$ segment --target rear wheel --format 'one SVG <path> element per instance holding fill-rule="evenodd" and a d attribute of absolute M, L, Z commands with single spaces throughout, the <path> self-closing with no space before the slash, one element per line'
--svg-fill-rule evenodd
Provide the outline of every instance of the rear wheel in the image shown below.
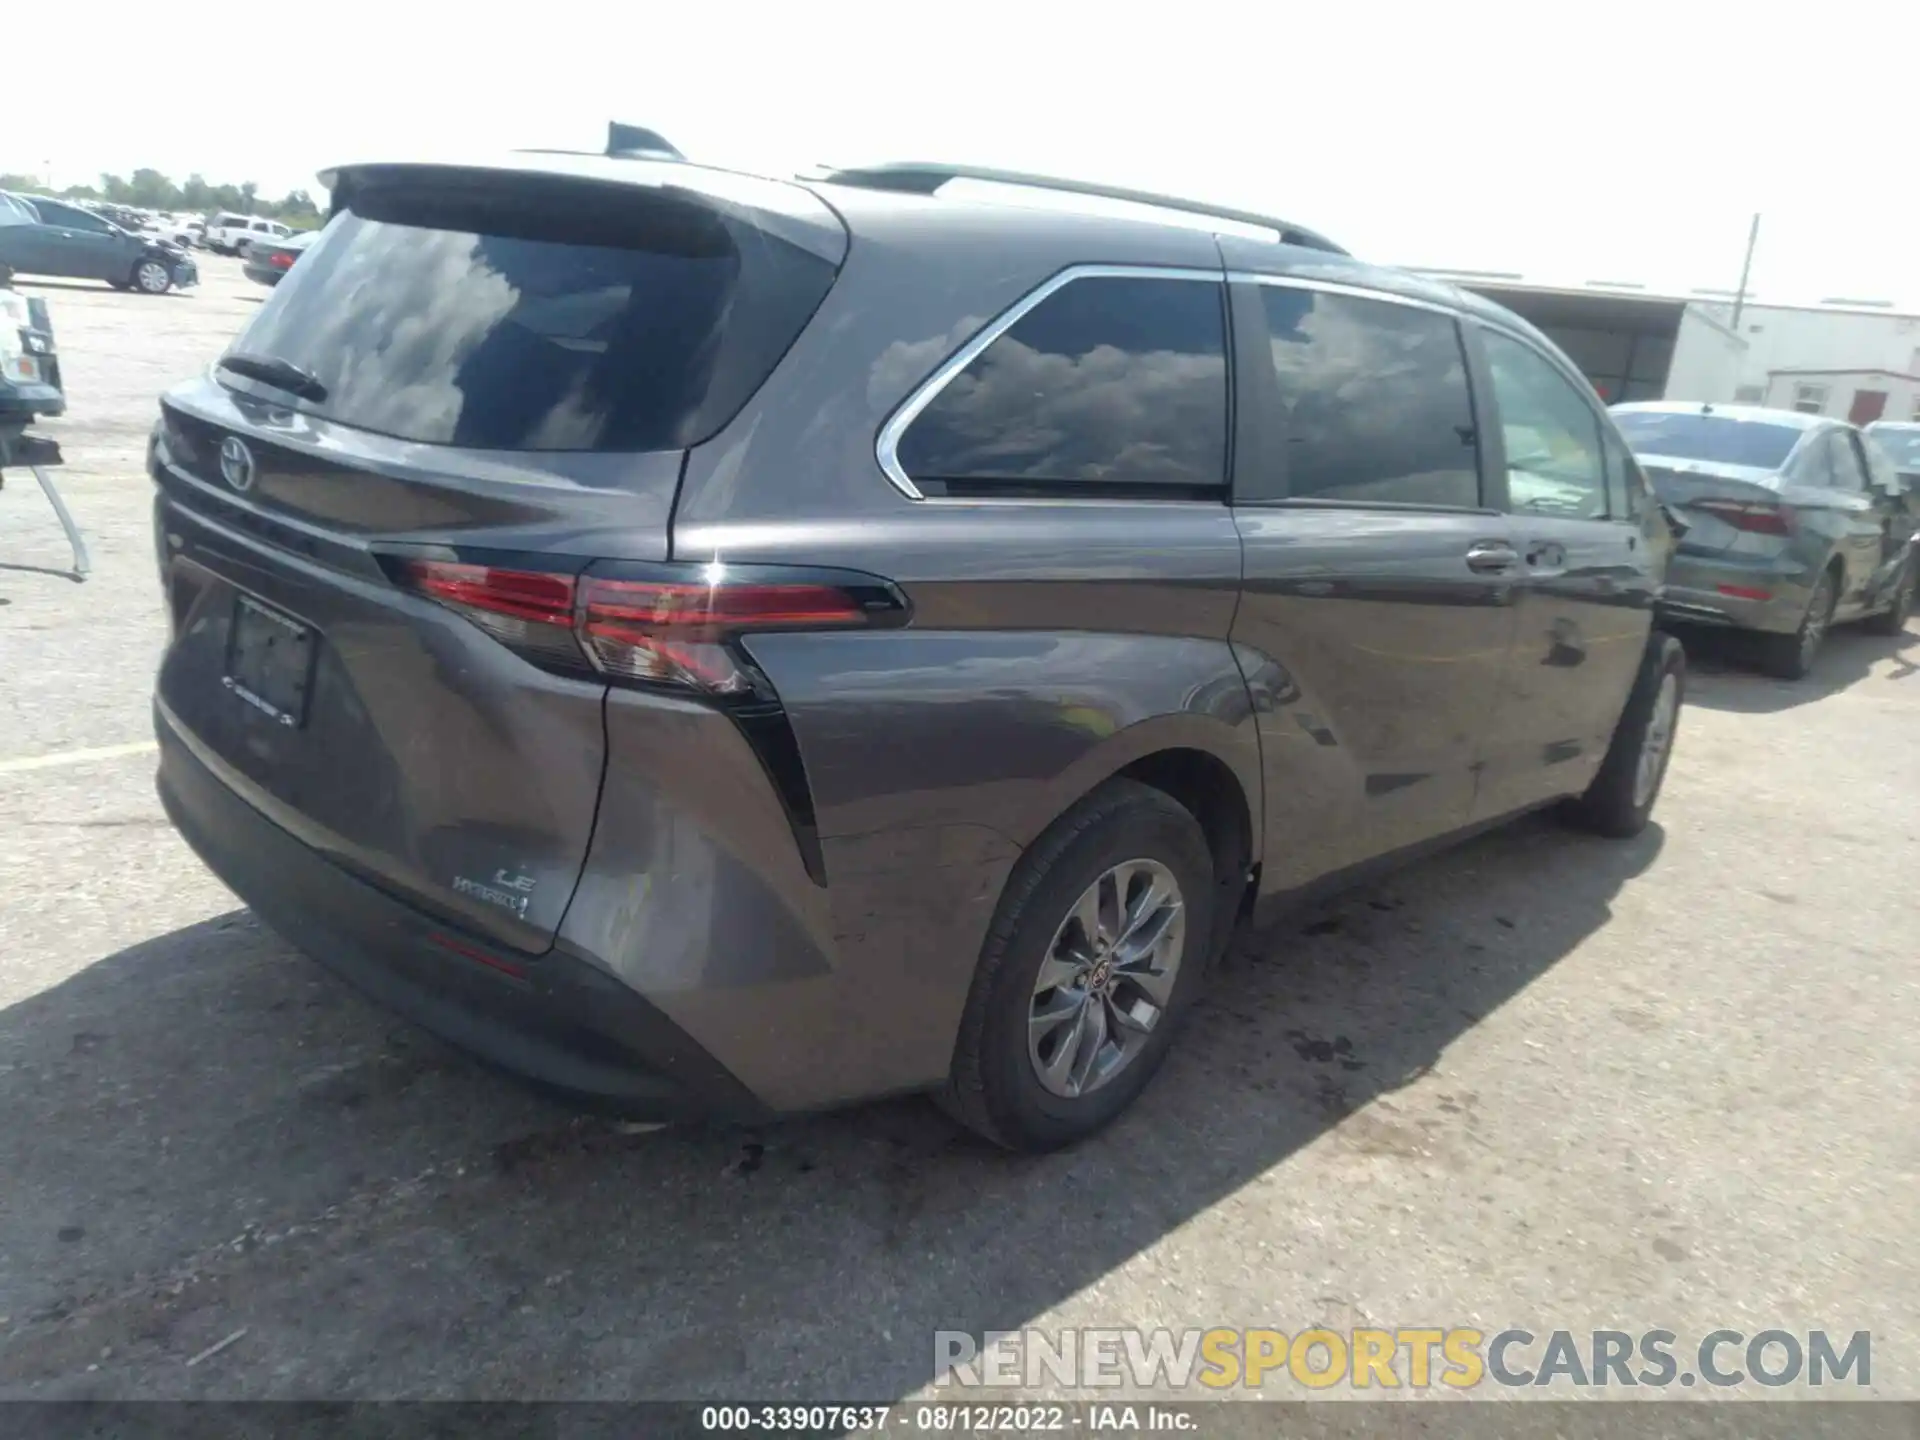
<path fill-rule="evenodd" d="M 1071 1143 L 1108 1124 L 1145 1089 L 1171 1045 L 1177 1023 L 1198 984 L 1212 935 L 1213 866 L 1204 834 L 1193 815 L 1161 791 L 1132 781 L 1110 781 L 1049 828 L 1014 869 L 987 939 L 965 1010 L 949 1080 L 938 1100 L 960 1122 L 1007 1148 L 1039 1151 Z"/>
<path fill-rule="evenodd" d="M 1613 838 L 1630 838 L 1644 829 L 1661 790 L 1677 730 L 1685 687 L 1685 652 L 1679 641 L 1658 631 L 1651 636 L 1643 662 L 1601 768 L 1585 793 L 1567 805 L 1568 818 L 1582 827 Z"/>
<path fill-rule="evenodd" d="M 1890 636 L 1903 634 L 1912 610 L 1915 581 L 1915 558 L 1910 553 L 1902 566 L 1895 583 L 1895 590 L 1888 608 L 1867 619 L 1861 627 L 1872 633 Z"/>
<path fill-rule="evenodd" d="M 145 294 L 154 295 L 163 294 L 171 287 L 172 279 L 167 266 L 155 259 L 147 258 L 136 263 L 132 277 L 132 286 Z"/>
<path fill-rule="evenodd" d="M 1809 674 L 1830 627 L 1839 592 L 1833 573 L 1831 569 L 1821 573 L 1799 627 L 1789 634 L 1765 634 L 1760 637 L 1759 659 L 1762 668 L 1768 673 L 1782 679 L 1800 680 Z"/>

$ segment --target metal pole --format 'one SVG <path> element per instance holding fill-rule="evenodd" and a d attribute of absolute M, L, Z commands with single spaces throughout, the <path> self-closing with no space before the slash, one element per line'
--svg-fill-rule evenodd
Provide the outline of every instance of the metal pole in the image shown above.
<path fill-rule="evenodd" d="M 51 505 L 70 543 L 74 559 L 74 577 L 82 581 L 90 574 L 90 558 L 83 536 L 50 476 L 38 464 L 28 466 Z"/>
<path fill-rule="evenodd" d="M 1752 220 L 1738 287 L 1733 306 L 1731 326 L 1737 335 L 1742 314 L 1761 217 L 1757 212 Z"/>

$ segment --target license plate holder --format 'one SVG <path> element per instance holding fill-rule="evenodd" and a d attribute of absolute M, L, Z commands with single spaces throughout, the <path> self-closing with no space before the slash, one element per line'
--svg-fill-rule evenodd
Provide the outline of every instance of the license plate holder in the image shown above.
<path fill-rule="evenodd" d="M 223 685 L 236 697 L 282 727 L 296 729 L 304 725 L 312 686 L 317 636 L 311 627 L 244 595 L 236 595 L 231 625 Z"/>

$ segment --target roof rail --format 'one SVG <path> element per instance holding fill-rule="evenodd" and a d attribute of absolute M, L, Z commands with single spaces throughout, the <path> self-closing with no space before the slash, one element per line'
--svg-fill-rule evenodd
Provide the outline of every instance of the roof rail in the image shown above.
<path fill-rule="evenodd" d="M 829 183 L 911 194 L 932 195 L 951 180 L 971 180 L 1109 199 L 1187 213 L 1275 231 L 1281 242 L 1343 255 L 1349 252 L 1317 233 L 1286 220 L 1207 203 L 1114 186 L 992 168 L 925 162 L 891 162 L 852 168 L 826 168 L 822 174 L 811 177 Z"/>

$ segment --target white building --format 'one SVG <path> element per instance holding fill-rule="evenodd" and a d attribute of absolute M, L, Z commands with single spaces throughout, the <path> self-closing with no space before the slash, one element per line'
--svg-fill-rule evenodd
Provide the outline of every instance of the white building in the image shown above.
<path fill-rule="evenodd" d="M 1842 370 L 1811 368 L 1793 368 L 1770 371 L 1764 386 L 1741 385 L 1735 397 L 1778 408 L 1845 417 L 1860 425 L 1879 419 L 1920 422 L 1920 374 L 1880 370 Z"/>

